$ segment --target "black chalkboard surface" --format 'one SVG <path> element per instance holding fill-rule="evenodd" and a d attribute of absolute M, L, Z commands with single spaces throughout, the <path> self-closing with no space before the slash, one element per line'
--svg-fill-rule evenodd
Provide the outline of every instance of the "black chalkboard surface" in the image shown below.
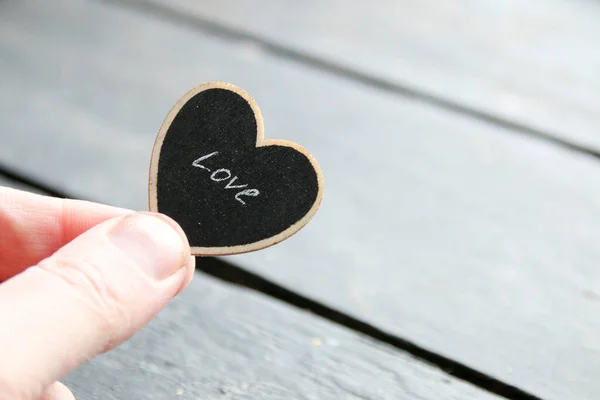
<path fill-rule="evenodd" d="M 167 116 L 159 132 L 153 152 L 150 171 L 149 192 L 150 210 L 168 215 L 180 224 L 187 236 L 194 255 L 225 255 L 255 251 L 278 243 L 292 235 L 308 223 L 319 207 L 323 193 L 323 178 L 316 160 L 303 148 L 291 142 L 264 139 L 262 115 L 256 103 L 245 91 L 231 84 L 218 82 L 202 85 L 192 90 L 179 100 Z"/>

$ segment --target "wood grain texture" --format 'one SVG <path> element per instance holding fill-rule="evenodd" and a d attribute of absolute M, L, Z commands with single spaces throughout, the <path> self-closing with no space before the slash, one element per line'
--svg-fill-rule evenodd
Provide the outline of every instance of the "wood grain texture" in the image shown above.
<path fill-rule="evenodd" d="M 389 400 L 438 399 L 493 400 L 498 398 L 447 376 L 443 373 L 391 348 L 377 344 L 352 332 L 244 289 L 229 286 L 202 275 L 197 275 L 191 285 L 152 322 L 131 340 L 115 350 L 94 360 L 69 375 L 65 382 L 74 392 L 78 400 L 98 399 L 109 400 L 135 399 L 154 400 L 177 399 L 245 399 L 268 400 L 281 399 L 350 400 L 373 399 Z"/>
<path fill-rule="evenodd" d="M 267 7 L 261 0 L 216 0 L 199 2 L 194 0 L 120 0 L 135 3 L 156 3 L 237 30 L 244 31 L 286 48 L 299 51 L 392 83 L 421 91 L 448 101 L 540 130 L 561 139 L 600 151 L 600 102 L 596 101 L 600 88 L 600 56 L 596 38 L 600 36 L 600 3 L 595 1 L 535 0 L 530 1 L 512 0 L 428 0 L 420 1 L 400 0 L 354 1 L 350 4 L 343 0 L 307 0 L 299 4 L 293 0 L 271 1 Z"/>
<path fill-rule="evenodd" d="M 375 91 L 266 55 L 256 47 L 216 40 L 130 10 L 82 0 L 54 0 L 51 6 L 41 1 L 4 1 L 0 13 L 0 76 L 9 77 L 0 85 L 1 134 L 0 159 L 76 195 L 130 208 L 146 209 L 146 183 L 153 142 L 166 112 L 189 88 L 208 80 L 230 81 L 253 93 L 266 119 L 265 135 L 272 138 L 283 137 L 311 149 L 328 179 L 328 193 L 317 216 L 307 227 L 286 242 L 260 252 L 230 258 L 241 265 L 301 293 L 547 399 L 594 399 L 600 396 L 600 382 L 595 378 L 600 354 L 600 249 L 600 166 L 593 160 L 541 142 L 421 104 Z"/>

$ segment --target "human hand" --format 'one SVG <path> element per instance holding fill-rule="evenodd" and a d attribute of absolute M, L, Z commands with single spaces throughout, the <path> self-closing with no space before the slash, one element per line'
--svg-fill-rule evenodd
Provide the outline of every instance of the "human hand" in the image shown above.
<path fill-rule="evenodd" d="M 70 390 L 56 381 L 82 363 L 123 343 L 152 319 L 176 295 L 191 281 L 194 269 L 194 258 L 190 256 L 189 245 L 182 230 L 172 220 L 157 214 L 139 213 L 88 202 L 52 198 L 0 187 L 0 299 L 0 400 L 73 400 Z"/>

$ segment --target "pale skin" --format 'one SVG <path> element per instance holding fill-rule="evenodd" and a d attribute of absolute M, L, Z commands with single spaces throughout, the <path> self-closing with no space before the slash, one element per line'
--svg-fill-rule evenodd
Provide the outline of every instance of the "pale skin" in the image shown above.
<path fill-rule="evenodd" d="M 87 202 L 52 198 L 0 187 L 0 400 L 73 400 L 73 395 L 59 380 L 82 363 L 123 343 L 154 318 L 165 305 L 188 285 L 193 276 L 194 262 L 185 234 L 175 222 L 159 214 L 143 213 Z"/>

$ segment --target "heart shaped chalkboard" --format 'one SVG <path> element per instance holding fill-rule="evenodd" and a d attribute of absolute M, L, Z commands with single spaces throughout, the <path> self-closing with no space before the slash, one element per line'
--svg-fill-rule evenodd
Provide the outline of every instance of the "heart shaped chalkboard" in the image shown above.
<path fill-rule="evenodd" d="M 265 140 L 263 136 L 263 122 L 260 110 L 254 100 L 242 89 L 228 83 L 209 83 L 193 89 L 180 99 L 167 116 L 159 132 L 152 156 L 149 187 L 150 210 L 168 215 L 181 225 L 188 238 L 194 255 L 223 255 L 250 252 L 273 245 L 286 239 L 306 225 L 316 212 L 322 199 L 323 179 L 315 159 L 299 145 L 281 140 Z"/>

